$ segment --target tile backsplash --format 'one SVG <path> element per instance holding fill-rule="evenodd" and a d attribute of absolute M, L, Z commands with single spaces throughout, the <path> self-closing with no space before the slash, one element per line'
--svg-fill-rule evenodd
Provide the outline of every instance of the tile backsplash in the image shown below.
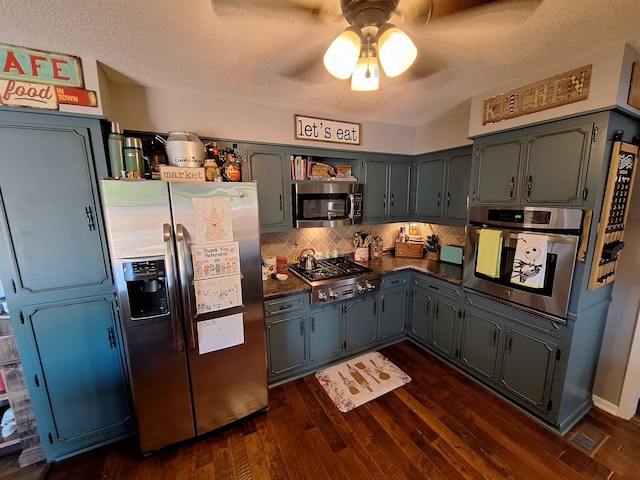
<path fill-rule="evenodd" d="M 380 236 L 383 240 L 385 249 L 393 247 L 398 236 L 400 229 L 407 222 L 389 224 L 349 226 L 330 228 L 312 228 L 294 229 L 288 232 L 261 234 L 261 256 L 286 256 L 291 262 L 299 256 L 301 251 L 306 248 L 312 248 L 318 253 L 324 254 L 327 250 L 333 251 L 338 250 L 340 255 L 352 254 L 355 249 L 353 238 L 357 232 Z M 463 246 L 465 242 L 465 232 L 464 227 L 455 227 L 432 224 L 416 223 L 418 235 L 424 237 L 435 234 L 441 245 L 454 245 Z"/>

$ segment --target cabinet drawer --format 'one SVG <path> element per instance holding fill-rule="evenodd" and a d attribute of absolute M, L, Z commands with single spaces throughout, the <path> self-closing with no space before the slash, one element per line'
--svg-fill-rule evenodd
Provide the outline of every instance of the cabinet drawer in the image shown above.
<path fill-rule="evenodd" d="M 267 317 L 295 311 L 305 308 L 307 301 L 308 294 L 297 294 L 284 297 L 272 299 L 264 301 L 264 305 L 265 317 Z"/>
<path fill-rule="evenodd" d="M 399 273 L 395 273 L 387 274 L 382 276 L 381 280 L 380 289 L 393 288 L 407 285 L 408 281 L 408 272 L 401 272 Z"/>
<path fill-rule="evenodd" d="M 556 338 L 560 338 L 562 331 L 562 324 L 546 318 L 525 312 L 516 308 L 503 304 L 481 296 L 472 294 L 467 292 L 465 304 L 471 306 L 479 308 L 483 310 L 507 319 L 512 322 L 531 328 L 537 332 L 541 332 Z"/>
<path fill-rule="evenodd" d="M 414 273 L 413 278 L 413 285 L 426 290 L 430 290 L 437 294 L 459 300 L 462 298 L 462 291 L 461 287 L 424 275 L 418 273 Z"/>

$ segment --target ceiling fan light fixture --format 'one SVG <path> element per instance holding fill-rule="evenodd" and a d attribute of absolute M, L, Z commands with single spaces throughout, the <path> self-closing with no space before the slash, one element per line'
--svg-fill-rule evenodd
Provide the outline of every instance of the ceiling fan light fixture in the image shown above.
<path fill-rule="evenodd" d="M 398 76 L 408 69 L 413 63 L 417 56 L 417 48 L 408 35 L 390 23 L 386 23 L 379 28 L 377 37 L 378 53 L 382 67 L 386 75 L 390 77 Z"/>
<path fill-rule="evenodd" d="M 351 90 L 356 91 L 371 91 L 379 89 L 379 77 L 380 77 L 378 60 L 373 51 L 369 50 L 368 52 L 359 58 L 351 76 Z"/>
<path fill-rule="evenodd" d="M 323 59 L 325 67 L 329 72 L 333 76 L 340 79 L 346 79 L 351 76 L 360 55 L 362 41 L 360 32 L 357 28 L 350 26 L 345 29 L 330 45 L 325 54 Z"/>

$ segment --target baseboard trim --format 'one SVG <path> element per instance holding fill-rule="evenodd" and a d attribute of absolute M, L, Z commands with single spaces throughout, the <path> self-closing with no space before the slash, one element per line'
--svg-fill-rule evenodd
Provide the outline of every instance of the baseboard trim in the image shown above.
<path fill-rule="evenodd" d="M 595 395 L 592 395 L 592 398 L 594 406 L 614 416 L 618 416 L 619 406 L 616 405 Z"/>

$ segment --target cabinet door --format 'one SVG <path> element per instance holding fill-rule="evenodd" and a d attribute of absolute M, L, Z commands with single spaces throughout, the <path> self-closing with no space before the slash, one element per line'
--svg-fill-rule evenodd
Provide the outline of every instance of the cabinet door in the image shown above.
<path fill-rule="evenodd" d="M 461 361 L 467 368 L 471 369 L 474 373 L 492 381 L 496 381 L 498 371 L 499 345 L 501 345 L 502 333 L 502 329 L 501 325 L 494 321 L 483 317 L 467 309 L 464 314 L 463 326 L 461 336 Z"/>
<path fill-rule="evenodd" d="M 91 139 L 99 130 L 91 132 L 90 128 L 62 120 L 49 119 L 37 124 L 11 124 L 0 115 L 0 223 L 0 229 L 5 236 L 15 272 L 9 274 L 17 295 L 67 295 L 70 290 L 101 288 L 101 293 L 111 289 L 111 279 L 101 224 L 101 212 L 95 200 L 96 188 Z M 11 286 L 5 285 L 8 294 Z"/>
<path fill-rule="evenodd" d="M 447 172 L 446 214 L 446 217 L 450 220 L 458 221 L 461 223 L 466 223 L 468 210 L 467 203 L 469 192 L 472 157 L 470 151 L 468 154 L 455 156 L 450 159 Z"/>
<path fill-rule="evenodd" d="M 382 338 L 403 333 L 405 330 L 406 304 L 406 293 L 405 289 L 397 289 L 389 291 L 383 291 L 380 296 L 379 302 L 380 306 L 379 333 L 379 337 Z"/>
<path fill-rule="evenodd" d="M 565 129 L 536 135 L 528 141 L 525 169 L 523 177 L 522 194 L 524 203 L 531 203 L 568 204 L 581 205 L 587 167 L 589 157 L 593 124 L 588 123 Z"/>
<path fill-rule="evenodd" d="M 256 150 L 249 148 L 245 150 L 245 159 L 249 166 L 250 180 L 257 181 L 257 186 L 259 205 L 259 215 L 261 231 L 268 232 L 286 231 L 292 229 L 291 214 L 291 195 L 288 181 L 286 180 L 290 174 L 290 168 L 286 160 L 285 152 L 280 150 L 271 150 L 267 148 Z"/>
<path fill-rule="evenodd" d="M 372 220 L 384 218 L 387 206 L 386 189 L 387 185 L 386 180 L 387 171 L 385 162 L 372 160 L 365 162 L 364 166 L 365 174 L 365 198 L 364 211 L 366 220 Z"/>
<path fill-rule="evenodd" d="M 446 162 L 444 158 L 433 159 L 433 160 L 417 162 L 415 168 L 415 202 L 414 213 L 417 217 L 426 221 L 440 220 L 444 213 L 444 205 L 443 198 L 445 187 L 445 166 Z"/>
<path fill-rule="evenodd" d="M 431 316 L 432 300 L 430 295 L 425 291 L 420 289 L 414 288 L 412 292 L 411 317 L 410 335 L 417 340 L 426 345 L 430 338 L 431 322 Z"/>
<path fill-rule="evenodd" d="M 376 337 L 377 313 L 377 305 L 375 296 L 367 296 L 365 298 L 347 302 L 344 307 L 346 314 L 347 336 L 347 349 L 356 349 L 362 347 L 375 341 Z"/>
<path fill-rule="evenodd" d="M 410 204 L 411 164 L 406 162 L 400 162 L 396 163 L 390 163 L 388 169 L 388 183 L 389 187 L 388 208 L 388 216 L 400 220 L 405 220 L 409 218 L 410 210 Z"/>
<path fill-rule="evenodd" d="M 305 365 L 305 316 L 301 315 L 296 315 L 270 320 L 267 325 L 267 338 L 269 358 L 269 375 L 274 376 L 285 373 L 293 369 Z"/>
<path fill-rule="evenodd" d="M 116 437 L 126 431 L 127 424 L 132 420 L 126 385 L 126 379 L 115 313 L 115 299 L 103 297 L 21 308 L 21 314 L 26 323 L 15 323 L 16 339 L 21 342 L 21 356 L 44 450 L 48 459 L 59 457 Z M 27 356 L 23 352 L 34 353 Z"/>
<path fill-rule="evenodd" d="M 457 321 L 460 310 L 458 306 L 451 302 L 438 296 L 433 296 L 433 316 L 431 340 L 431 345 L 441 353 L 451 357 L 456 357 L 458 353 L 456 330 L 457 328 Z"/>
<path fill-rule="evenodd" d="M 335 357 L 343 351 L 343 331 L 342 308 L 340 306 L 312 311 L 309 318 L 309 362 L 317 362 Z"/>
<path fill-rule="evenodd" d="M 505 204 L 518 202 L 519 193 L 518 188 L 518 180 L 520 176 L 520 163 L 523 147 L 522 142 L 516 139 L 502 143 L 479 143 L 476 149 L 477 161 L 474 169 L 473 190 L 472 202 L 476 204 L 491 203 Z"/>
<path fill-rule="evenodd" d="M 542 412 L 548 412 L 548 403 L 555 364 L 557 345 L 553 343 L 515 329 L 507 329 L 504 356 L 500 382 L 506 389 Z"/>

